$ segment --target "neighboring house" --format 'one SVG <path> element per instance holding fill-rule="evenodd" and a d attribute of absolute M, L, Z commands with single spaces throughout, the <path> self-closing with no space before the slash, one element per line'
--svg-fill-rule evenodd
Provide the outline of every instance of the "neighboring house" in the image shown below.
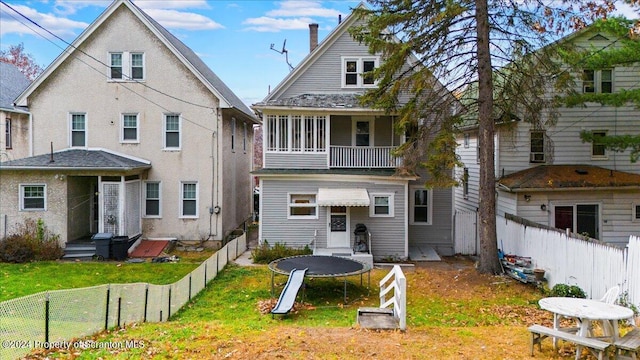
<path fill-rule="evenodd" d="M 334 254 L 349 255 L 367 262 L 376 259 L 408 259 L 410 247 L 436 249 L 441 255 L 453 254 L 452 227 L 453 196 L 451 189 L 427 189 L 424 185 L 426 178 L 395 171 L 402 161 L 390 153 L 406 139 L 394 131 L 395 117 L 377 109 L 362 107 L 357 96 L 377 85 L 372 79 L 362 74 L 377 67 L 382 58 L 369 53 L 367 46 L 354 40 L 347 31 L 357 21 L 355 16 L 348 16 L 321 43 L 317 43 L 317 24 L 310 24 L 310 53 L 262 102 L 252 105 L 263 117 L 263 168 L 253 173 L 259 177 L 261 191 L 259 239 L 270 244 L 281 243 L 295 247 L 311 246 L 317 254 Z M 353 250 L 360 237 L 355 234 L 358 224 L 364 224 L 370 234 L 371 254 L 354 254 Z"/>
<path fill-rule="evenodd" d="M 629 151 L 617 152 L 605 150 L 603 144 L 583 142 L 580 137 L 580 131 L 589 131 L 594 134 L 635 135 L 640 134 L 640 110 L 632 104 L 620 107 L 604 106 L 589 102 L 585 107 L 559 108 L 557 123 L 544 129 L 534 129 L 527 121 L 514 121 L 497 124 L 495 137 L 496 197 L 498 215 L 512 214 L 534 222 L 584 235 L 623 247 L 631 235 L 640 235 L 640 163 L 631 163 Z M 463 186 L 455 189 L 456 211 L 476 211 L 479 205 L 478 196 L 479 176 L 477 126 L 466 126 L 458 140 L 457 150 L 465 167 L 457 170 L 457 176 L 463 180 Z M 604 69 L 584 69 L 584 74 L 577 74 L 576 91 L 606 93 L 639 88 L 640 80 L 639 63 Z M 588 28 L 567 38 L 582 48 L 606 48 L 617 40 L 610 35 Z"/>
<path fill-rule="evenodd" d="M 13 102 L 16 97 L 29 86 L 30 82 L 26 76 L 14 65 L 9 63 L 0 62 L 0 161 L 6 161 L 27 156 L 30 144 L 25 142 L 28 138 L 24 134 L 29 127 L 30 118 L 26 109 L 14 106 Z"/>
<path fill-rule="evenodd" d="M 259 122 L 250 109 L 210 70 L 194 52 L 129 0 L 116 0 L 15 100 L 15 104 L 28 110 L 28 120 L 21 123 L 22 132 L 12 141 L 21 147 L 9 161 L 0 163 L 0 225 L 9 229 L 26 218 L 42 218 L 47 226 L 67 242 L 84 239 L 96 233 L 108 232 L 120 236 L 190 240 L 220 240 L 251 216 L 252 185 L 250 176 L 252 152 L 252 125 Z"/>

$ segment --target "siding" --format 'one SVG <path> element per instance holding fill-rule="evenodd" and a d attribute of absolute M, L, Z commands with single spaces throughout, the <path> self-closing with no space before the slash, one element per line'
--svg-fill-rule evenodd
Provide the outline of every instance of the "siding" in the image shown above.
<path fill-rule="evenodd" d="M 328 157 L 327 153 L 280 153 L 268 152 L 264 154 L 265 158 L 265 168 L 286 169 L 328 169 Z"/>
<path fill-rule="evenodd" d="M 460 186 L 454 187 L 455 204 L 455 208 L 459 210 L 477 212 L 479 204 L 479 174 L 480 168 L 477 159 L 477 148 L 478 140 L 476 132 L 471 132 L 469 139 L 469 147 L 464 147 L 464 137 L 460 136 L 457 140 L 458 146 L 456 150 L 461 162 L 469 169 L 469 191 L 467 197 L 464 196 L 464 190 L 461 182 L 463 175 L 463 168 L 455 168 L 455 176 L 460 182 Z"/>
<path fill-rule="evenodd" d="M 452 194 L 453 190 L 449 189 L 434 189 L 432 197 L 432 205 L 430 209 L 432 212 L 432 221 L 431 225 L 409 225 L 409 244 L 429 245 L 434 247 L 440 255 L 449 256 L 454 254 L 452 232 L 453 222 L 452 210 L 453 206 L 453 198 Z M 411 187 L 409 190 L 409 196 L 412 196 Z M 411 205 L 408 211 L 412 211 Z"/>
<path fill-rule="evenodd" d="M 308 244 L 313 238 L 314 232 L 317 231 L 318 235 L 316 246 L 320 248 L 326 247 L 327 227 L 327 207 L 318 207 L 318 219 L 287 219 L 288 208 L 287 204 L 288 198 L 287 194 L 291 192 L 317 193 L 319 187 L 336 188 L 366 188 L 370 193 L 394 193 L 394 218 L 369 217 L 369 207 L 351 207 L 350 212 L 350 237 L 353 244 L 355 224 L 364 223 L 372 234 L 372 251 L 375 259 L 388 258 L 405 258 L 405 226 L 406 222 L 405 205 L 406 198 L 404 184 L 400 182 L 382 182 L 354 181 L 290 180 L 277 180 L 263 179 L 262 186 L 261 240 L 267 240 L 270 244 L 283 243 L 289 246 L 302 247 Z"/>

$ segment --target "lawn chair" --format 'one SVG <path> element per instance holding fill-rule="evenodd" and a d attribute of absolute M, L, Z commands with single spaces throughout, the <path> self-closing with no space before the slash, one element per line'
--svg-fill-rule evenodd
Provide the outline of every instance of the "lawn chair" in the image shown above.
<path fill-rule="evenodd" d="M 618 297 L 619 293 L 619 288 L 618 286 L 614 286 L 610 288 L 600 300 L 602 302 L 609 304 L 614 304 Z"/>

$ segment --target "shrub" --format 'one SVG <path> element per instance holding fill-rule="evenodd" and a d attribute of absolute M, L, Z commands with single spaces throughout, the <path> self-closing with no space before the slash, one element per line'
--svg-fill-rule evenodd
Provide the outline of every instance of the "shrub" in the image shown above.
<path fill-rule="evenodd" d="M 274 260 L 286 257 L 300 255 L 307 255 L 312 254 L 312 250 L 307 246 L 301 249 L 288 247 L 284 244 L 280 243 L 276 243 L 272 246 L 265 240 L 261 245 L 252 250 L 252 258 L 254 263 L 267 264 Z"/>
<path fill-rule="evenodd" d="M 549 295 L 555 297 L 563 297 L 582 298 L 586 298 L 585 292 L 579 287 L 575 285 L 560 284 L 556 284 L 551 290 Z"/>
<path fill-rule="evenodd" d="M 60 258 L 65 253 L 59 243 L 59 235 L 55 234 L 48 230 L 42 219 L 35 220 L 31 219 L 26 219 L 22 224 L 18 224 L 15 233 L 0 241 L 0 261 L 4 262 L 21 263 L 36 260 L 52 260 Z"/>

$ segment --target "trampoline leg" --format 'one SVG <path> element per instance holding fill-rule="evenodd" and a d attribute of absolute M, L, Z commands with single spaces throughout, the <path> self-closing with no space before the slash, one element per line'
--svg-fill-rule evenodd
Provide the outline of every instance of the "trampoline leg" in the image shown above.
<path fill-rule="evenodd" d="M 344 281 L 344 304 L 347 304 L 347 279 L 345 276 Z"/>
<path fill-rule="evenodd" d="M 271 281 L 271 296 L 273 299 L 274 295 L 274 272 L 272 272 Z"/>

